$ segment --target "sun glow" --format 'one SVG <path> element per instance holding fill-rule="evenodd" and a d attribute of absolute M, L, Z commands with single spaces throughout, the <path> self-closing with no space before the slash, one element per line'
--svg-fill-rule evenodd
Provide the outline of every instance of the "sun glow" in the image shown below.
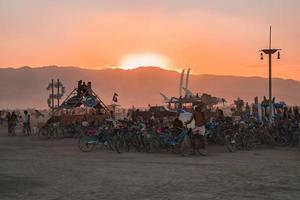
<path fill-rule="evenodd" d="M 139 67 L 154 66 L 166 69 L 168 69 L 169 65 L 169 61 L 166 57 L 153 53 L 144 53 L 140 54 L 133 54 L 127 55 L 122 58 L 120 62 L 120 68 L 125 69 L 134 69 Z"/>

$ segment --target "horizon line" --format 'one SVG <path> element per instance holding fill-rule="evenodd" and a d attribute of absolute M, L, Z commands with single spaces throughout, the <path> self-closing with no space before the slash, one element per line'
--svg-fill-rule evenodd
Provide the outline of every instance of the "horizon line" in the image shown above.
<path fill-rule="evenodd" d="M 105 66 L 97 69 L 98 68 L 89 68 L 77 66 L 63 66 L 55 65 L 35 66 L 31 66 L 23 65 L 25 66 L 13 67 L 0 67 L 0 70 L 5 69 L 10 69 L 17 70 L 27 68 L 34 69 L 53 68 L 75 68 L 83 70 L 98 71 L 107 70 L 111 69 L 112 70 L 117 70 L 130 71 L 139 70 L 143 68 L 154 68 L 167 71 L 175 72 L 179 74 L 182 72 L 177 70 L 183 70 L 184 69 L 181 69 L 175 70 L 177 69 L 170 69 L 164 68 L 157 66 L 140 66 L 136 68 L 130 69 L 124 69 L 120 67 L 109 66 Z M 207 74 L 195 73 L 191 73 L 191 75 L 195 75 L 210 76 L 225 76 L 232 77 L 251 78 L 269 78 L 266 76 L 254 76 L 256 75 L 250 76 L 235 75 L 227 74 Z M 271 79 L 275 79 L 290 80 L 300 82 L 300 80 L 289 78 L 278 77 L 274 77 Z"/>

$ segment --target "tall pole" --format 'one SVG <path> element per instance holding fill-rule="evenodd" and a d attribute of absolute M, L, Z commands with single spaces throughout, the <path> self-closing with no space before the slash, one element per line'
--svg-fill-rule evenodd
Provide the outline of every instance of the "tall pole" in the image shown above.
<path fill-rule="evenodd" d="M 58 78 L 57 80 L 57 107 L 59 107 L 60 102 L 59 98 L 60 100 L 60 82 Z"/>
<path fill-rule="evenodd" d="M 271 49 L 272 35 L 272 27 L 270 25 L 269 38 L 269 49 Z"/>
<path fill-rule="evenodd" d="M 54 81 L 52 78 L 51 82 L 51 86 L 52 92 L 51 96 L 52 104 L 52 112 L 54 109 Z"/>
<path fill-rule="evenodd" d="M 272 55 L 273 54 L 269 53 L 269 120 L 271 124 L 272 118 L 271 120 L 272 116 Z M 269 40 L 269 50 L 271 50 L 272 33 L 272 28 L 270 25 Z"/>
<path fill-rule="evenodd" d="M 273 105 L 272 100 L 272 54 L 278 52 L 278 59 L 280 59 L 280 56 L 279 51 L 282 49 L 272 49 L 272 28 L 270 25 L 269 38 L 269 48 L 267 49 L 262 49 L 259 51 L 264 52 L 262 53 L 261 54 L 261 59 L 263 59 L 263 54 L 263 53 L 269 55 L 268 56 L 269 66 L 269 121 L 271 124 L 272 120 L 272 109 Z"/>

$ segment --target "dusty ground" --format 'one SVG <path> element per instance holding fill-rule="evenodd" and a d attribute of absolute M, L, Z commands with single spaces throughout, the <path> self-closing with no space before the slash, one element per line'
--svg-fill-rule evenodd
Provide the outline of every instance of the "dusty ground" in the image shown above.
<path fill-rule="evenodd" d="M 12 137 L 6 136 L 3 127 L 0 133 L 0 200 L 42 200 L 46 199 L 69 200 L 83 199 L 87 200 L 98 199 L 134 199 L 138 200 L 155 199 L 169 199 L 173 200 L 194 199 L 235 199 L 239 200 L 248 199 L 268 199 L 277 200 L 300 199 L 300 152 L 295 149 L 288 148 L 282 149 L 261 149 L 251 152 L 225 153 L 222 147 L 210 147 L 208 157 L 182 157 L 171 154 L 149 154 L 132 152 L 119 155 L 113 152 L 100 149 L 90 153 L 81 153 L 77 147 L 77 141 L 73 139 L 42 141 L 34 137 L 26 137 L 22 136 Z"/>

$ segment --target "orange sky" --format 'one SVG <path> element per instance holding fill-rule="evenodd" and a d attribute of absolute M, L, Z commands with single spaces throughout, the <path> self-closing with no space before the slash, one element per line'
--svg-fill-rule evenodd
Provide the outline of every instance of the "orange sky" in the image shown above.
<path fill-rule="evenodd" d="M 252 76 L 267 76 L 267 60 L 260 61 L 258 50 L 268 46 L 268 25 L 273 25 L 273 41 L 274 47 L 282 48 L 282 60 L 274 60 L 273 76 L 300 80 L 300 58 L 298 49 L 300 45 L 300 15 L 299 11 L 300 2 L 296 0 L 217 0 L 213 1 L 207 0 L 165 0 L 159 3 L 155 1 L 145 0 L 89 0 L 85 1 L 77 0 L 62 0 L 58 1 L 46 0 L 0 0 L 0 67 L 40 66 L 51 65 L 78 66 L 88 68 L 118 67 L 123 56 L 131 54 L 154 53 L 169 58 L 169 69 L 192 68 L 192 73 L 218 74 Z"/>

